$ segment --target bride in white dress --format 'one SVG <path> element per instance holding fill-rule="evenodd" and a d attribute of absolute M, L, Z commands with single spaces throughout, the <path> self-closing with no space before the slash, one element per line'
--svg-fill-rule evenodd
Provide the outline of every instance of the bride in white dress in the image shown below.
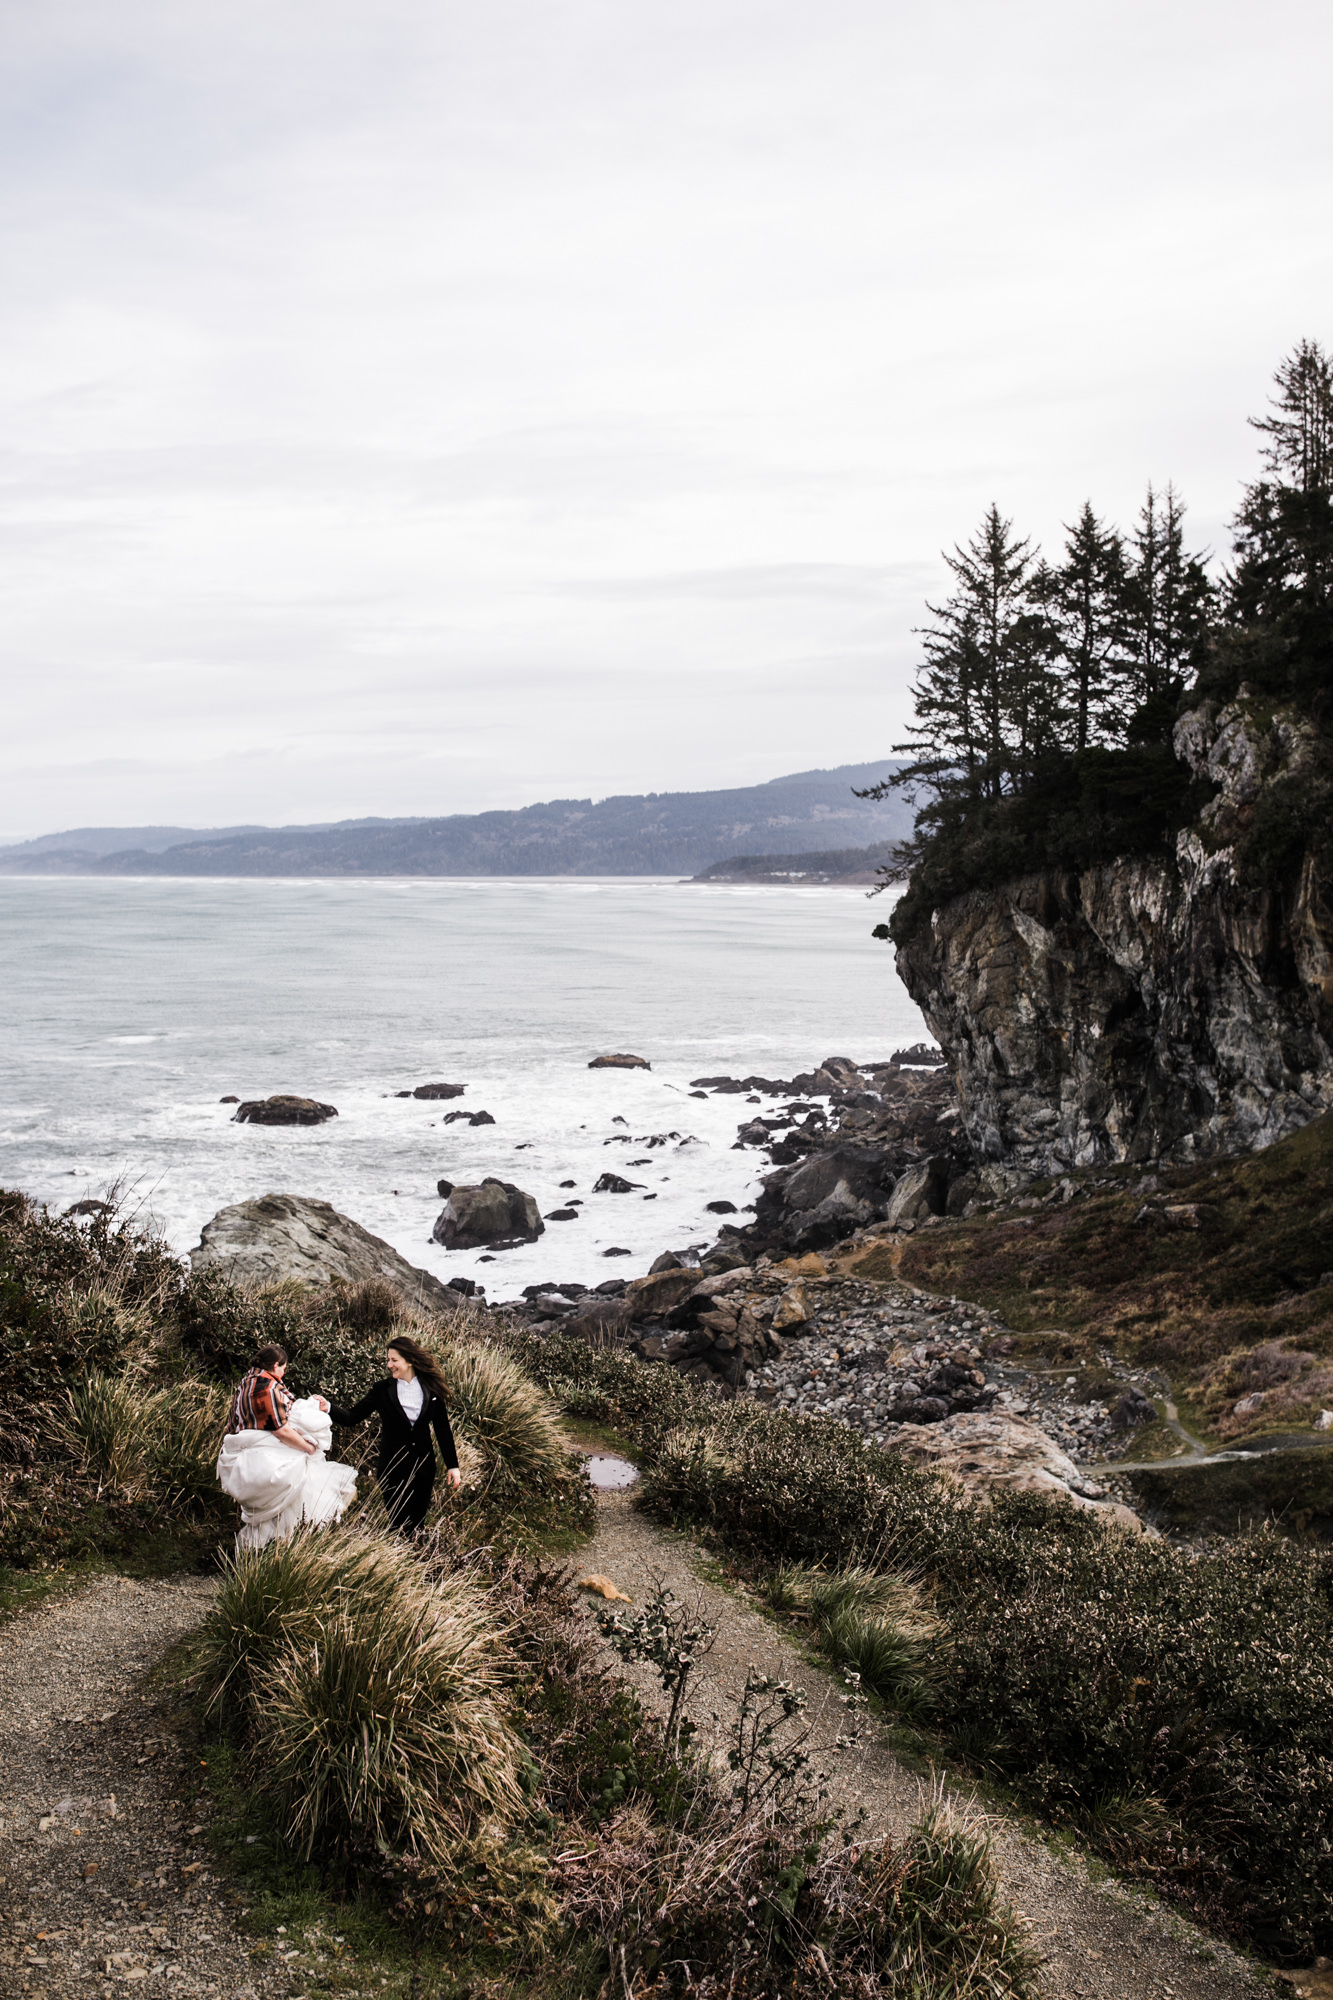
<path fill-rule="evenodd" d="M 266 1430 L 241 1429 L 224 1436 L 217 1463 L 217 1476 L 224 1491 L 241 1505 L 242 1526 L 236 1537 L 238 1550 L 260 1548 L 291 1533 L 300 1523 L 325 1524 L 336 1522 L 355 1495 L 356 1470 L 326 1456 L 332 1440 L 332 1422 L 321 1397 L 307 1397 L 293 1402 L 286 1413 L 286 1424 L 314 1449 L 307 1452 Z"/>

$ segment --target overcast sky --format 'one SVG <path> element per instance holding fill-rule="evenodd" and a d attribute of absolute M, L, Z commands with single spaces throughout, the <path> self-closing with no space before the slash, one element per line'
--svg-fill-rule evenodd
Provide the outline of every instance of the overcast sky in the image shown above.
<path fill-rule="evenodd" d="M 886 752 L 901 727 L 924 597 L 942 587 L 941 547 L 969 535 L 991 499 L 1049 546 L 1084 499 L 1128 523 L 1149 477 L 1183 487 L 1195 540 L 1221 551 L 1275 363 L 1302 336 L 1330 339 L 1333 12 L 1324 1 L 1073 0 L 381 0 L 7 0 L 0 8 L 0 403 L 4 706 L 0 834 L 16 837 L 76 824 L 269 821 L 476 810 L 542 798 L 731 785 Z"/>

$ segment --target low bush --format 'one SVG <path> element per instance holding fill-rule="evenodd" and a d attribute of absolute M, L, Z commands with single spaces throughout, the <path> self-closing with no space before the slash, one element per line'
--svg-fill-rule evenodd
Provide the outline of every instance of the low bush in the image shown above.
<path fill-rule="evenodd" d="M 796 1419 L 711 1393 L 621 1355 L 589 1353 L 565 1335 L 515 1336 L 515 1352 L 561 1396 L 635 1441 L 646 1470 L 639 1503 L 669 1521 L 699 1525 L 761 1564 L 865 1565 L 921 1577 L 941 1632 L 926 1652 L 937 1726 L 972 1762 L 1006 1779 L 1053 1819 L 1085 1827 L 1098 1799 L 1129 1801 L 1111 1846 L 1123 1865 L 1134 1801 L 1157 1801 L 1175 1836 L 1146 1839 L 1131 1864 L 1195 1908 L 1283 1955 L 1303 1958 L 1333 1945 L 1333 1556 L 1266 1532 L 1193 1551 L 1105 1526 L 1097 1517 L 1032 1496 L 999 1494 L 984 1508 L 829 1419 Z"/>

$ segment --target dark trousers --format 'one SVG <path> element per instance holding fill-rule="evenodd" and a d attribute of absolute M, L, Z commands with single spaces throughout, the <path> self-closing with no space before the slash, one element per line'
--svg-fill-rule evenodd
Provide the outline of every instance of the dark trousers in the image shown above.
<path fill-rule="evenodd" d="M 396 1464 L 382 1469 L 379 1474 L 379 1484 L 386 1503 L 391 1527 L 405 1535 L 415 1534 L 421 1527 L 429 1509 L 436 1473 L 433 1452 L 430 1457 L 404 1465 Z"/>

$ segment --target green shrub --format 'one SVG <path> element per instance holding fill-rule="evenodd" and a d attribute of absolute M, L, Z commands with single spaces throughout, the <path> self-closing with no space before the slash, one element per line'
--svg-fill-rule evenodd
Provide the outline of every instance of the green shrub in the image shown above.
<path fill-rule="evenodd" d="M 173 1306 L 182 1282 L 182 1268 L 156 1237 L 120 1218 L 114 1204 L 91 1218 L 57 1217 L 14 1191 L 0 1191 L 0 1408 L 44 1408 L 90 1369 L 115 1369 L 150 1340 L 157 1315 Z"/>

